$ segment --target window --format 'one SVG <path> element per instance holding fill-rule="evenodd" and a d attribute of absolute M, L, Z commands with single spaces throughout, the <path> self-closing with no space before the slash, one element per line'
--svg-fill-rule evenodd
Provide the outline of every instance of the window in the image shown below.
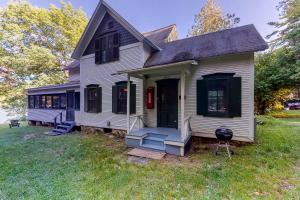
<path fill-rule="evenodd" d="M 85 88 L 84 100 L 85 108 L 84 106 L 85 112 L 92 113 L 100 113 L 102 110 L 102 88 L 97 85 L 90 85 Z M 76 98 L 76 93 L 75 95 L 75 100 Z M 80 100 L 80 96 L 79 94 L 79 98 Z M 80 102 L 79 103 L 80 105 Z"/>
<path fill-rule="evenodd" d="M 34 109 L 34 98 L 35 100 L 34 96 L 28 96 L 28 108 L 32 109 L 33 107 Z"/>
<path fill-rule="evenodd" d="M 52 108 L 55 109 L 59 109 L 60 107 L 60 96 L 58 95 L 53 95 L 52 98 Z"/>
<path fill-rule="evenodd" d="M 80 92 L 76 92 L 75 95 L 75 110 L 80 110 Z"/>
<path fill-rule="evenodd" d="M 40 104 L 40 108 L 46 108 L 46 96 L 44 95 L 42 96 L 41 97 Z"/>
<path fill-rule="evenodd" d="M 200 115 L 214 117 L 241 117 L 241 77 L 233 77 L 234 74 L 216 73 L 218 74 L 214 74 L 208 75 L 203 76 L 203 80 L 197 80 L 197 114 Z"/>
<path fill-rule="evenodd" d="M 52 96 L 48 96 L 50 95 L 46 96 L 46 108 L 50 109 L 51 107 L 52 109 Z"/>
<path fill-rule="evenodd" d="M 60 97 L 60 109 L 66 109 L 67 99 L 66 94 L 61 94 Z"/>
<path fill-rule="evenodd" d="M 112 89 L 112 101 L 113 105 L 112 108 L 112 112 L 118 114 L 126 114 L 127 112 L 127 92 L 128 94 L 127 87 L 127 82 L 122 81 L 115 84 Z M 136 113 L 136 86 L 135 84 L 131 84 L 130 93 L 130 113 Z"/>
<path fill-rule="evenodd" d="M 39 98 L 41 97 L 37 96 L 34 96 L 34 108 L 37 109 L 39 108 Z"/>
<path fill-rule="evenodd" d="M 95 63 L 97 64 L 101 64 L 110 62 L 115 61 L 119 59 L 119 33 L 109 33 L 102 36 L 101 36 L 95 40 Z"/>

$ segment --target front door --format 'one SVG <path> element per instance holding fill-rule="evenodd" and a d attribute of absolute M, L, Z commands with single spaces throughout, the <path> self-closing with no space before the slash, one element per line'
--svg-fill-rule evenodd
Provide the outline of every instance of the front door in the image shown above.
<path fill-rule="evenodd" d="M 163 80 L 157 81 L 157 126 L 159 127 L 178 128 L 178 79 L 167 79 Z"/>
<path fill-rule="evenodd" d="M 75 91 L 67 91 L 67 102 L 66 117 L 66 121 L 75 121 Z"/>

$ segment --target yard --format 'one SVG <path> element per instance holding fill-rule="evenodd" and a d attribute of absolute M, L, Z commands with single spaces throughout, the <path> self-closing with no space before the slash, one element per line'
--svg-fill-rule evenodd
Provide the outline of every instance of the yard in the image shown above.
<path fill-rule="evenodd" d="M 0 125 L 0 199 L 183 199 L 248 199 L 252 198 L 283 199 L 300 199 L 300 125 L 291 126 L 289 121 L 267 117 L 262 119 L 267 123 L 258 127 L 257 144 L 237 148 L 231 161 L 224 155 L 215 157 L 210 150 L 201 149 L 197 152 L 190 153 L 187 157 L 181 158 L 170 156 L 160 161 L 152 161 L 146 165 L 127 163 L 126 149 L 123 140 L 109 137 L 105 135 L 85 135 L 77 133 L 68 136 L 50 137 L 42 134 L 49 129 L 40 127 L 26 127 L 11 129 L 7 125 Z"/>

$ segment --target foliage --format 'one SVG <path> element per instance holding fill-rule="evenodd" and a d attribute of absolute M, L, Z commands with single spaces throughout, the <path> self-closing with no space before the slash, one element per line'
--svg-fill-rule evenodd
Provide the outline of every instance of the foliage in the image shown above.
<path fill-rule="evenodd" d="M 222 13 L 222 9 L 219 3 L 216 3 L 215 0 L 207 0 L 207 3 L 202 7 L 200 12 L 198 13 L 200 14 L 195 15 L 194 24 L 188 34 L 188 36 L 194 36 L 201 35 L 206 33 L 218 31 L 224 29 L 231 28 L 237 24 L 239 23 L 240 19 L 233 14 L 229 14 L 223 15 Z"/>
<path fill-rule="evenodd" d="M 255 59 L 255 103 L 256 111 L 261 114 L 265 113 L 267 109 L 271 109 L 273 105 L 277 102 L 282 102 L 285 100 L 285 96 L 288 92 L 291 89 L 299 82 L 300 78 L 300 70 L 296 60 L 293 52 L 286 48 L 282 48 L 276 50 L 272 52 L 268 52 L 263 54 L 257 55 Z"/>
<path fill-rule="evenodd" d="M 268 36 L 269 39 L 273 36 L 278 36 L 272 41 L 273 45 L 282 47 L 283 46 L 287 48 L 291 48 L 292 50 L 296 52 L 295 55 L 299 60 L 300 56 L 300 1 L 298 0 L 282 0 L 279 4 L 279 6 L 277 7 L 279 11 L 281 11 L 280 17 L 280 21 L 278 22 L 270 22 L 269 24 L 275 27 L 276 29 L 273 33 Z"/>
<path fill-rule="evenodd" d="M 26 89 L 33 87 L 51 84 L 63 83 L 66 77 L 61 68 L 66 65 L 71 61 L 70 56 L 85 27 L 87 22 L 87 18 L 84 12 L 80 9 L 74 9 L 70 3 L 61 2 L 61 8 L 51 5 L 49 9 L 35 7 L 25 1 L 13 1 L 5 7 L 0 9 L 0 96 L 1 106 L 19 114 L 24 114 L 26 105 Z"/>
<path fill-rule="evenodd" d="M 235 148 L 235 154 L 230 161 L 225 153 L 216 157 L 211 150 L 204 150 L 204 146 L 197 152 L 191 152 L 184 158 L 169 156 L 164 160 L 152 161 L 147 165 L 141 165 L 128 163 L 124 143 L 117 139 L 112 139 L 104 135 L 87 135 L 76 133 L 68 136 L 48 137 L 43 133 L 49 129 L 38 127 L 23 127 L 9 130 L 8 125 L 0 125 L 0 199 L 7 199 L 251 199 L 255 198 L 262 199 L 297 199 L 300 194 L 300 176 L 299 165 L 300 159 L 299 155 L 300 147 L 300 126 L 291 126 L 286 122 L 276 119 L 266 118 L 264 126 L 257 126 L 257 140 L 256 144 L 239 147 Z M 25 135 L 31 135 L 31 139 L 25 139 Z"/>
<path fill-rule="evenodd" d="M 271 112 L 270 115 L 275 118 L 279 118 L 294 119 L 298 119 L 298 122 L 300 122 L 299 120 L 300 118 L 300 110 L 289 110 L 287 111 L 283 111 Z"/>

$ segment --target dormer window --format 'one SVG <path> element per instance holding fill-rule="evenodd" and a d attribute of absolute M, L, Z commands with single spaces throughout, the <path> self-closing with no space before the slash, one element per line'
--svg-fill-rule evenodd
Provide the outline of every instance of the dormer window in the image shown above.
<path fill-rule="evenodd" d="M 95 42 L 95 63 L 98 64 L 102 64 L 119 60 L 119 33 L 115 32 L 111 33 L 108 33 L 97 38 Z"/>

